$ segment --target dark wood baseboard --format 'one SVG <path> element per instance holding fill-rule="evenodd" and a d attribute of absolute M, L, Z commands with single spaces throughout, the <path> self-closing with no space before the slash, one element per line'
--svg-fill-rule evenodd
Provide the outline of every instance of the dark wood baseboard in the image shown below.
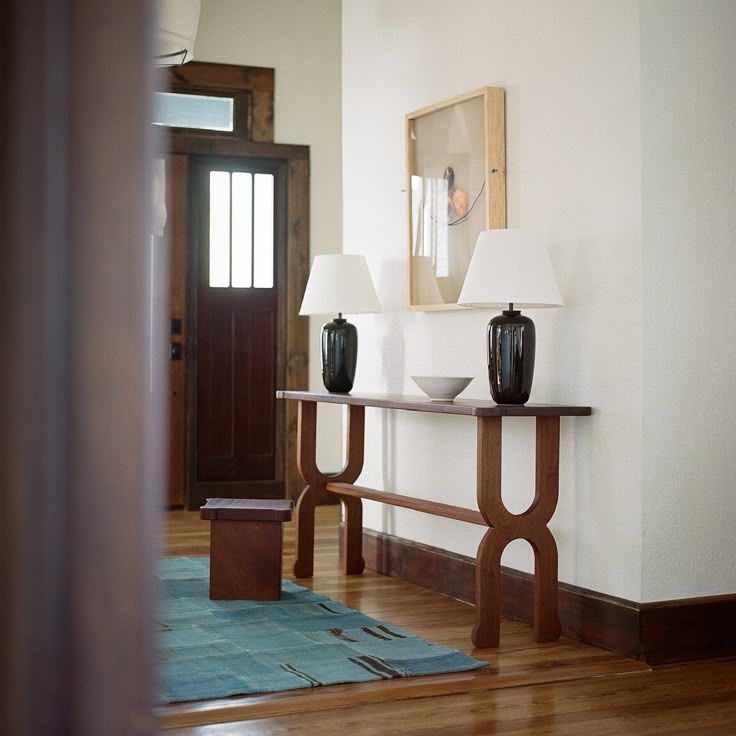
<path fill-rule="evenodd" d="M 640 604 L 640 619 L 642 658 L 653 664 L 667 664 L 690 660 L 736 655 L 736 595 L 727 595 L 647 603 Z"/>
<path fill-rule="evenodd" d="M 563 635 L 634 658 L 641 658 L 653 665 L 736 654 L 736 595 L 641 604 L 564 583 L 559 583 L 559 612 Z M 472 558 L 385 534 L 363 530 L 363 553 L 367 566 L 381 573 L 429 588 L 467 602 L 474 602 L 475 562 Z M 533 575 L 502 566 L 503 616 L 531 623 L 533 615 Z"/>

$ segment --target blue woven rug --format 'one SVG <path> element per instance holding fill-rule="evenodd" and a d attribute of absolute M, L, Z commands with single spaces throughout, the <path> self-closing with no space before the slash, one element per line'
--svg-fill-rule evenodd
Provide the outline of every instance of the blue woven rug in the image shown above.
<path fill-rule="evenodd" d="M 159 569 L 161 600 L 157 617 L 160 666 L 159 700 L 163 703 L 217 698 L 234 695 L 272 692 L 340 683 L 359 682 L 470 670 L 485 667 L 487 663 L 470 658 L 459 651 L 435 645 L 387 623 L 373 619 L 338 602 L 286 580 L 282 581 L 282 599 L 274 602 L 238 601 L 211 601 L 208 596 L 209 558 L 173 558 L 160 561 Z"/>

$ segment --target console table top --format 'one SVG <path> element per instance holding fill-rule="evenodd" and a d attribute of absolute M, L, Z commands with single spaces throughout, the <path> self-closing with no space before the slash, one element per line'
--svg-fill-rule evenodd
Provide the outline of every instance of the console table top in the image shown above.
<path fill-rule="evenodd" d="M 499 405 L 490 400 L 466 399 L 456 399 L 451 402 L 433 401 L 425 397 L 404 395 L 359 393 L 332 393 L 324 391 L 277 390 L 276 398 L 293 400 L 407 410 L 446 414 L 477 416 L 507 416 L 524 417 L 553 416 L 590 416 L 593 410 L 588 406 L 578 406 L 537 404 L 529 403 L 523 406 L 513 405 Z"/>

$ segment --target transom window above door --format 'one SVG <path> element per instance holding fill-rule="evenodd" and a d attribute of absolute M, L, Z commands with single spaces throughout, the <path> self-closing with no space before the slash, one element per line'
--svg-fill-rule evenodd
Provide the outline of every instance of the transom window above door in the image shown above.
<path fill-rule="evenodd" d="M 274 274 L 274 175 L 265 173 L 235 172 L 212 170 L 209 177 L 209 287 L 257 288 L 273 288 Z"/>
<path fill-rule="evenodd" d="M 154 93 L 153 118 L 152 122 L 156 125 L 168 127 L 230 132 L 234 130 L 234 97 L 162 92 Z"/>

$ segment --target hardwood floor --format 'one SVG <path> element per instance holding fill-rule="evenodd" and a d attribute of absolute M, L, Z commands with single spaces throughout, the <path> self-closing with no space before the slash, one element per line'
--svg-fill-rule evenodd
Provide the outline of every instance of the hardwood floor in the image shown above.
<path fill-rule="evenodd" d="M 318 507 L 315 540 L 315 577 L 298 581 L 376 618 L 384 619 L 437 643 L 452 647 L 489 662 L 489 669 L 474 672 L 345 685 L 166 706 L 159 709 L 160 727 L 167 736 L 274 736 L 278 734 L 362 735 L 417 734 L 475 735 L 479 734 L 588 735 L 683 736 L 736 734 L 736 659 L 732 659 L 650 669 L 647 664 L 567 639 L 544 645 L 531 641 L 531 626 L 507 619 L 502 621 L 501 646 L 496 650 L 474 650 L 469 637 L 473 619 L 473 607 L 420 587 L 367 571 L 361 576 L 344 577 L 339 571 L 337 532 L 338 508 Z M 209 554 L 209 525 L 195 512 L 175 511 L 167 513 L 163 553 L 169 556 Z M 290 571 L 294 545 L 293 524 L 284 524 L 284 571 Z"/>

